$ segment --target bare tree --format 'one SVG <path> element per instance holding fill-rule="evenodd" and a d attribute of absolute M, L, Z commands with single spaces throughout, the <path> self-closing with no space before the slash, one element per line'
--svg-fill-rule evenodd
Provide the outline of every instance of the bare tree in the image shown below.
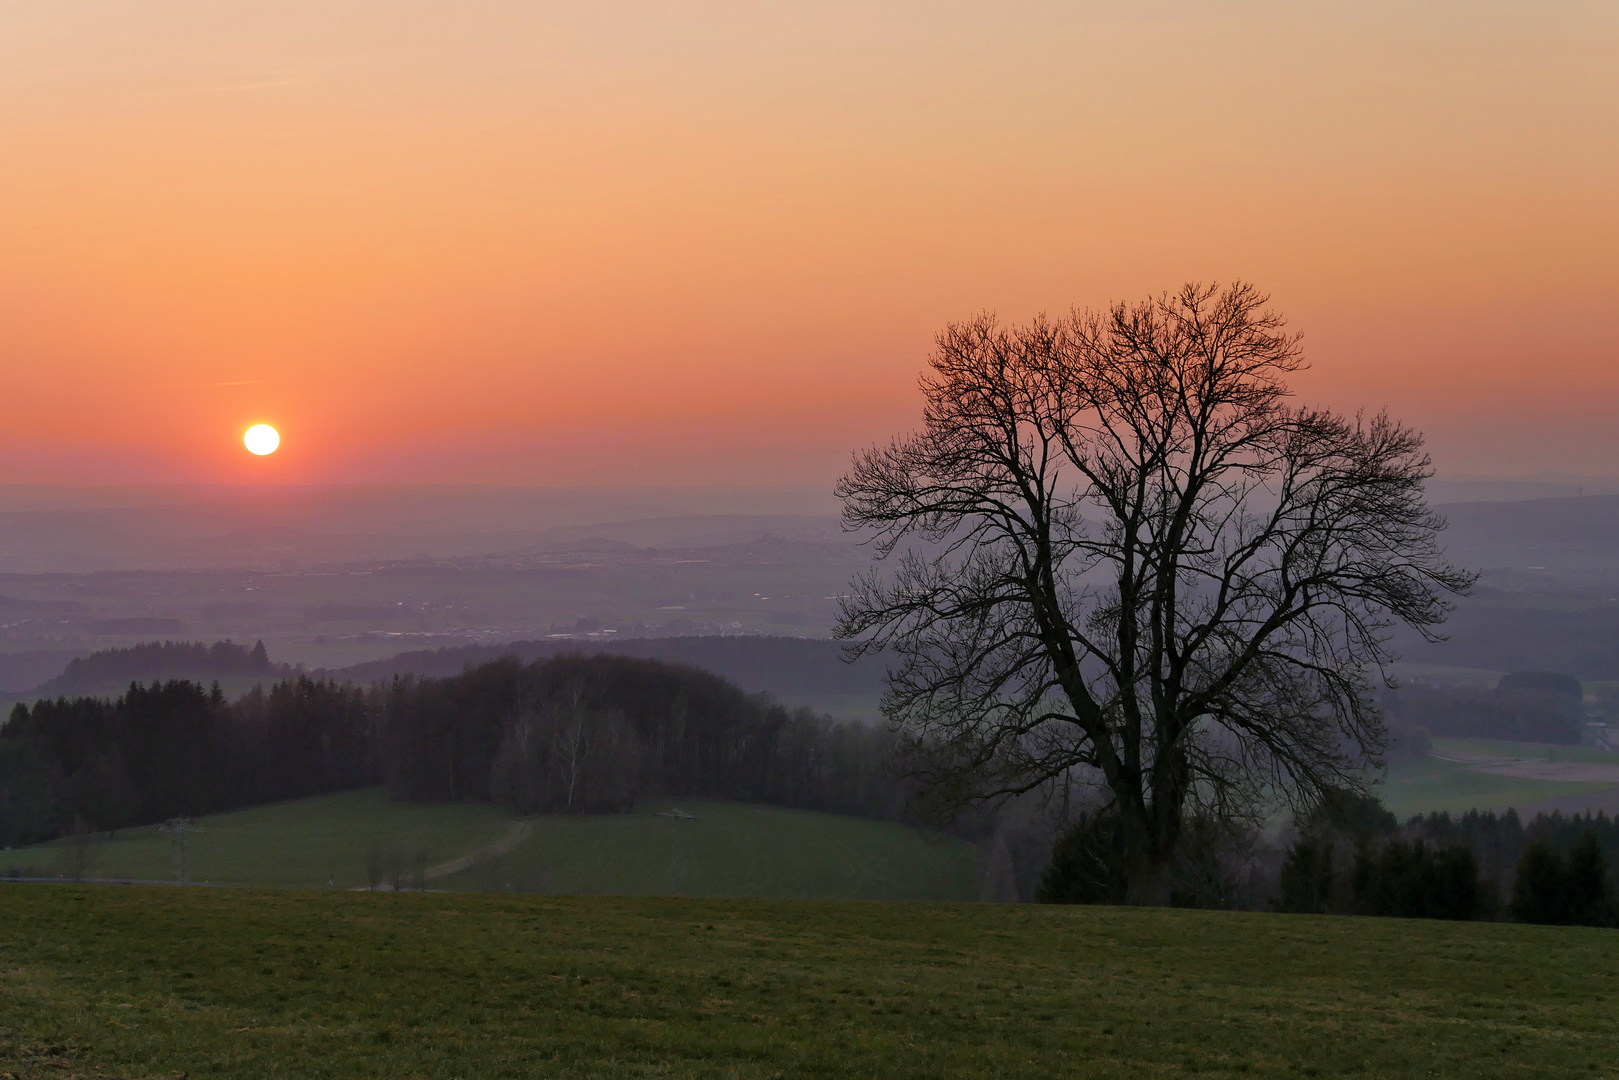
<path fill-rule="evenodd" d="M 1389 633 L 1402 622 L 1434 641 L 1450 602 L 1473 578 L 1445 561 L 1436 541 L 1445 523 L 1425 507 L 1422 484 L 1432 471 L 1419 435 L 1384 416 L 1350 418 L 1290 404 L 1286 376 L 1304 366 L 1298 338 L 1251 285 L 1191 286 L 1149 301 L 1006 329 L 988 315 L 945 329 L 924 379 L 923 430 L 858 454 L 838 488 L 848 529 L 875 531 L 877 556 L 897 562 L 891 576 L 868 571 L 842 604 L 839 631 L 855 654 L 889 647 L 899 654 L 883 708 L 926 752 L 925 778 L 947 798 L 994 799 L 1088 776 L 1101 787 L 1124 835 L 1131 901 L 1161 904 L 1187 814 L 1230 820 L 1254 816 L 1277 801 L 1308 802 L 1328 787 L 1360 788 L 1365 764 L 1377 761 L 1384 730 L 1370 693 L 1373 678 L 1386 679 Z"/>
<path fill-rule="evenodd" d="M 567 700 L 551 709 L 552 739 L 559 782 L 563 792 L 562 799 L 563 808 L 569 811 L 573 810 L 576 792 L 590 758 L 594 740 L 592 726 L 583 703 L 584 690 L 577 680 L 568 687 Z"/>
<path fill-rule="evenodd" d="M 170 835 L 176 874 L 181 885 L 189 885 L 189 842 L 192 835 L 204 830 L 188 817 L 182 815 L 167 820 L 158 830 Z"/>
<path fill-rule="evenodd" d="M 92 826 L 81 817 L 75 816 L 72 826 L 64 831 L 64 837 L 59 853 L 62 876 L 76 883 L 83 880 L 95 860 L 95 835 Z"/>
<path fill-rule="evenodd" d="M 411 883 L 415 891 L 421 892 L 426 890 L 428 863 L 428 854 L 424 840 L 418 839 L 413 850 L 413 855 Z"/>
<path fill-rule="evenodd" d="M 405 865 L 406 861 L 401 840 L 394 834 L 371 836 L 365 854 L 367 883 L 369 891 L 401 891 L 402 882 L 406 875 Z"/>

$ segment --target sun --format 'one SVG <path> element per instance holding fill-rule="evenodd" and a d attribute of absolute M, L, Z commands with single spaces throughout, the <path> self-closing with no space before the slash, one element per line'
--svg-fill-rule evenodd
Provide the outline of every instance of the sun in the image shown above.
<path fill-rule="evenodd" d="M 280 437 L 275 428 L 266 424 L 256 424 L 246 431 L 243 439 L 245 447 L 255 455 L 264 456 L 274 453 L 280 445 Z"/>

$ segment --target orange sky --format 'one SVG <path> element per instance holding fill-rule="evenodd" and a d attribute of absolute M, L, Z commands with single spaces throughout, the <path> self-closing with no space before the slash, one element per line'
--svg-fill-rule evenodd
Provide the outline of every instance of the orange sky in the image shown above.
<path fill-rule="evenodd" d="M 622 4 L 18 0 L 0 15 L 0 482 L 217 480 L 598 483 L 823 483 L 837 476 L 851 449 L 915 422 L 915 376 L 939 325 L 989 307 L 1012 319 L 1171 288 L 1188 278 L 1256 280 L 1304 332 L 1316 369 L 1299 383 L 1306 397 L 1342 408 L 1386 406 L 1427 431 L 1442 471 L 1619 473 L 1619 4 L 1180 3 Z M 282 429 L 283 451 L 255 460 L 240 449 L 240 431 L 261 420 Z"/>

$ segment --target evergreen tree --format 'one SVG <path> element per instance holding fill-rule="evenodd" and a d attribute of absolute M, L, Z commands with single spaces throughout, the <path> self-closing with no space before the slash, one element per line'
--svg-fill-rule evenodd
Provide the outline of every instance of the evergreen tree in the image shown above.
<path fill-rule="evenodd" d="M 1445 844 L 1433 850 L 1419 837 L 1408 842 L 1396 837 L 1376 849 L 1364 845 L 1358 853 L 1354 879 L 1356 913 L 1368 915 L 1461 920 L 1476 919 L 1480 913 L 1482 892 L 1479 882 L 1477 862 L 1469 849 L 1458 844 Z"/>
<path fill-rule="evenodd" d="M 1561 854 L 1548 842 L 1538 841 L 1527 846 L 1519 863 L 1513 890 L 1511 909 L 1514 918 L 1521 922 L 1547 924 L 1564 924 L 1569 921 L 1568 898 L 1569 892 L 1568 869 Z"/>
<path fill-rule="evenodd" d="M 1117 815 L 1103 811 L 1082 816 L 1061 835 L 1053 849 L 1051 861 L 1042 875 L 1037 895 L 1040 903 L 1087 904 L 1123 904 L 1127 894 L 1127 854 Z"/>
<path fill-rule="evenodd" d="M 140 813 L 141 803 L 140 795 L 129 775 L 124 755 L 115 742 L 110 745 L 93 760 L 68 779 L 65 790 L 66 801 L 70 812 L 94 828 L 112 833 L 135 820 Z"/>
<path fill-rule="evenodd" d="M 1610 894 L 1606 862 L 1595 831 L 1588 828 L 1582 835 L 1569 855 L 1567 882 L 1568 892 L 1567 905 L 1571 921 L 1579 925 L 1600 926 L 1612 926 L 1615 922 L 1615 912 Z"/>

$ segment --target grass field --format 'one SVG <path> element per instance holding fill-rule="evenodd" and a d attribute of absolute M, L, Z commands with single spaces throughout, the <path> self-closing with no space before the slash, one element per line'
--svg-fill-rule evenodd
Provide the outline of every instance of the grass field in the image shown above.
<path fill-rule="evenodd" d="M 1384 783 L 1374 790 L 1386 807 L 1402 821 L 1416 814 L 1443 811 L 1459 814 L 1471 809 L 1492 809 L 1612 788 L 1610 783 L 1570 783 L 1490 775 L 1472 771 L 1466 763 L 1424 758 L 1391 765 Z"/>
<path fill-rule="evenodd" d="M 1607 764 L 1619 764 L 1619 754 L 1600 750 L 1590 746 L 1572 746 L 1556 744 L 1527 743 L 1502 740 L 1453 738 L 1444 737 L 1432 739 L 1433 753 L 1440 756 L 1467 755 L 1498 757 L 1504 759 L 1533 759 L 1563 762 L 1583 762 Z"/>
<path fill-rule="evenodd" d="M 467 871 L 430 880 L 430 888 L 461 891 L 528 891 L 557 893 L 917 900 L 976 900 L 982 883 L 982 853 L 970 843 L 935 832 L 847 817 L 744 804 L 686 801 L 648 804 L 633 814 L 527 818 L 528 837 L 514 851 Z M 190 839 L 189 878 L 197 883 L 352 888 L 368 884 L 368 854 L 392 850 L 404 871 L 458 859 L 501 837 L 515 820 L 488 804 L 399 804 L 376 788 L 263 806 L 199 819 L 202 830 Z M 121 831 L 114 840 L 93 843 L 86 877 L 169 881 L 176 874 L 170 837 L 151 827 Z M 63 841 L 0 853 L 0 873 L 10 865 L 55 873 L 63 864 Z M 676 804 L 695 817 L 692 821 L 657 816 Z"/>
<path fill-rule="evenodd" d="M 375 847 L 397 847 L 409 861 L 421 852 L 429 864 L 451 860 L 495 839 L 512 819 L 494 806 L 471 804 L 417 804 L 393 802 L 380 787 L 255 807 L 198 819 L 202 831 L 189 838 L 189 878 L 195 882 L 244 885 L 313 886 L 331 884 L 344 889 L 367 884 L 367 853 Z M 171 880 L 176 874 L 170 837 L 152 826 L 120 831 L 114 840 L 94 843 L 87 877 Z M 50 869 L 60 863 L 61 841 L 0 854 L 5 863 Z"/>
<path fill-rule="evenodd" d="M 531 818 L 532 835 L 519 847 L 499 860 L 432 882 L 434 888 L 485 891 L 513 890 L 578 894 L 767 897 L 802 899 L 976 900 L 982 883 L 982 857 L 978 847 L 944 834 L 849 817 L 737 803 L 682 801 L 649 804 L 635 814 Z M 659 816 L 655 812 L 677 807 L 696 816 L 694 821 Z"/>
<path fill-rule="evenodd" d="M 1100 908 L 266 891 L 54 885 L 0 885 L 0 1068 L 18 1077 L 283 1077 L 665 1077 L 1364 1077 L 1553 1078 L 1610 1075 L 1619 1054 L 1619 935 L 1609 931 L 1415 921 Z"/>

